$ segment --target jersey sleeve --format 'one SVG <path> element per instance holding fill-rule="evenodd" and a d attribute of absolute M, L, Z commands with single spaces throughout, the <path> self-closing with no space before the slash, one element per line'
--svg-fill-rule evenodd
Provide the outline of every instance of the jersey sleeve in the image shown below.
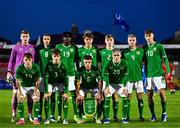
<path fill-rule="evenodd" d="M 17 68 L 16 73 L 16 79 L 20 81 L 22 81 L 22 76 L 21 71 L 22 69 L 20 64 Z"/>
<path fill-rule="evenodd" d="M 97 47 L 95 47 L 97 52 L 97 62 L 101 62 L 102 60 L 101 56 L 100 51 Z"/>
<path fill-rule="evenodd" d="M 79 60 L 78 51 L 78 47 L 74 45 L 75 51 L 75 58 L 74 59 L 76 60 L 74 60 L 77 71 L 79 68 Z"/>
<path fill-rule="evenodd" d="M 64 64 L 62 62 L 62 69 L 65 75 L 65 84 L 64 82 L 65 86 L 64 92 L 67 93 L 68 91 L 68 77 L 67 70 L 68 70 Z"/>
<path fill-rule="evenodd" d="M 13 64 L 15 61 L 17 52 L 16 51 L 16 47 L 15 45 L 12 49 L 9 61 L 8 66 L 8 71 L 12 72 L 13 71 L 12 67 L 13 69 Z"/>
<path fill-rule="evenodd" d="M 161 58 L 164 60 L 166 67 L 166 73 L 170 73 L 169 62 L 164 48 L 162 44 L 161 45 L 160 43 L 159 48 L 161 54 Z"/>
<path fill-rule="evenodd" d="M 102 79 L 101 73 L 99 69 L 97 67 L 97 77 L 98 81 L 101 81 Z"/>
<path fill-rule="evenodd" d="M 36 74 L 35 77 L 37 81 L 40 77 L 41 75 L 41 74 L 39 65 L 36 65 Z"/>

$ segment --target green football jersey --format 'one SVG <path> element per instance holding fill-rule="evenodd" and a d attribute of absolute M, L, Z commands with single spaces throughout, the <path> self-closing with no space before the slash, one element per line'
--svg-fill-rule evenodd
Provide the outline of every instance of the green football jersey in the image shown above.
<path fill-rule="evenodd" d="M 158 43 L 155 42 L 154 44 L 150 45 L 146 45 L 143 47 L 144 51 L 144 55 L 145 67 L 145 72 L 147 77 L 153 77 L 162 76 L 164 75 L 162 67 L 162 60 L 167 58 L 164 48 L 162 44 Z"/>
<path fill-rule="evenodd" d="M 45 69 L 45 73 L 44 77 L 45 75 L 45 80 L 48 80 L 48 84 L 59 83 L 65 83 L 66 81 L 65 82 L 67 71 L 65 67 L 64 63 L 60 63 L 59 65 L 51 63 L 53 62 L 51 61 L 49 61 L 46 66 Z"/>
<path fill-rule="evenodd" d="M 40 76 L 40 69 L 38 65 L 34 63 L 33 62 L 32 67 L 31 69 L 26 69 L 24 66 L 24 64 L 19 65 L 16 71 L 16 80 L 17 78 L 20 82 L 22 87 L 34 87 L 35 85 L 35 84 L 39 78 Z"/>
<path fill-rule="evenodd" d="M 105 69 L 106 82 L 106 86 L 109 86 L 109 84 L 123 84 L 125 86 L 126 84 L 128 72 L 128 66 L 125 60 L 121 59 L 120 63 L 115 63 L 112 61 L 109 62 Z"/>
<path fill-rule="evenodd" d="M 63 62 L 66 67 L 67 70 L 68 68 L 67 75 L 70 76 L 75 76 L 75 65 L 76 51 L 77 53 L 75 46 L 72 45 L 66 46 L 63 44 L 58 44 L 57 46 L 56 44 L 56 49 L 57 47 L 60 51 L 61 58 L 62 64 Z"/>
<path fill-rule="evenodd" d="M 52 59 L 52 55 L 51 54 L 52 50 L 49 46 L 48 48 L 46 48 L 39 50 L 40 59 L 40 63 L 41 75 L 45 74 L 44 73 L 44 70 L 47 63 Z"/>
<path fill-rule="evenodd" d="M 78 49 L 78 54 L 80 61 L 80 67 L 83 66 L 84 66 L 84 64 L 83 60 L 85 55 L 91 55 L 92 59 L 92 65 L 97 66 L 98 62 L 97 58 L 98 60 L 98 51 L 94 46 L 89 49 L 82 47 Z"/>
<path fill-rule="evenodd" d="M 84 88 L 91 89 L 96 88 L 94 87 L 98 87 L 98 83 L 96 83 L 102 80 L 101 75 L 101 74 L 98 68 L 92 65 L 92 66 L 91 70 L 87 71 L 85 68 L 85 66 L 82 66 L 78 71 L 76 75 L 76 80 L 79 80 L 81 84 L 80 86 Z"/>
<path fill-rule="evenodd" d="M 112 60 L 112 50 L 109 50 L 105 48 L 103 49 L 102 49 L 100 53 L 101 57 L 101 61 L 102 69 L 101 71 L 103 80 L 105 80 L 104 76 L 104 72 L 105 68 L 108 63 L 108 62 Z"/>
<path fill-rule="evenodd" d="M 124 49 L 122 52 L 122 57 L 123 55 L 128 65 L 129 72 L 127 77 L 127 81 L 138 81 L 142 80 L 142 70 L 143 56 L 144 52 L 142 48 L 137 48 L 133 50 L 132 50 L 128 48 Z"/>

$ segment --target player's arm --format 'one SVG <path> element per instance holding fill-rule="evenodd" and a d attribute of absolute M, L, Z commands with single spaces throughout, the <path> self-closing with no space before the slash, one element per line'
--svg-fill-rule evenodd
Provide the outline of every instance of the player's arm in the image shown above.
<path fill-rule="evenodd" d="M 80 90 L 80 76 L 81 76 L 79 72 L 77 70 L 76 75 L 75 81 L 76 95 L 76 102 L 79 103 L 84 99 L 83 96 L 81 96 L 79 92 Z"/>
<path fill-rule="evenodd" d="M 169 74 L 170 73 L 169 62 L 164 48 L 163 45 L 159 45 L 159 49 L 161 54 L 161 56 L 165 64 L 166 68 L 166 74 Z"/>
<path fill-rule="evenodd" d="M 35 47 L 34 51 L 35 49 L 35 55 L 34 62 L 38 64 L 39 65 L 40 65 L 40 61 L 41 59 L 40 54 L 40 50 L 44 48 L 43 47 L 41 44 L 39 45 L 36 47 Z"/>
<path fill-rule="evenodd" d="M 123 85 L 126 86 L 128 73 L 129 73 L 128 66 L 126 62 L 126 60 L 124 64 L 125 64 L 124 67 L 125 65 L 124 70 L 124 74 L 123 81 Z"/>
<path fill-rule="evenodd" d="M 63 64 L 62 65 L 62 69 L 65 75 L 65 87 L 63 97 L 64 99 L 68 99 L 69 95 L 68 97 L 68 79 L 67 70 Z"/>
<path fill-rule="evenodd" d="M 48 86 L 49 72 L 48 68 L 49 69 L 48 63 L 45 68 L 44 75 L 43 74 L 44 78 L 45 94 L 44 97 L 46 99 L 51 96 L 51 92 L 48 92 Z"/>
<path fill-rule="evenodd" d="M 102 95 L 102 78 L 101 74 L 99 70 L 97 70 L 97 73 L 98 85 L 100 95 Z"/>
<path fill-rule="evenodd" d="M 79 68 L 79 62 L 78 51 L 78 47 L 74 45 L 73 45 L 75 49 L 75 57 L 74 60 L 76 69 L 75 67 L 75 69 L 78 70 Z"/>
<path fill-rule="evenodd" d="M 97 53 L 97 65 L 100 69 L 101 67 L 101 63 L 102 61 L 100 52 L 98 48 L 96 47 L 95 46 Z"/>
<path fill-rule="evenodd" d="M 16 71 L 16 85 L 20 94 L 22 94 L 21 86 L 22 84 L 22 78 L 21 69 L 19 65 Z"/>
<path fill-rule="evenodd" d="M 78 96 L 79 95 L 80 85 L 80 74 L 77 70 L 76 72 L 75 81 L 76 95 Z"/>
<path fill-rule="evenodd" d="M 13 64 L 15 61 L 17 53 L 16 52 L 15 45 L 12 49 L 9 61 L 8 65 L 7 78 L 6 76 L 7 80 L 11 77 L 14 77 L 12 76 L 13 68 Z"/>

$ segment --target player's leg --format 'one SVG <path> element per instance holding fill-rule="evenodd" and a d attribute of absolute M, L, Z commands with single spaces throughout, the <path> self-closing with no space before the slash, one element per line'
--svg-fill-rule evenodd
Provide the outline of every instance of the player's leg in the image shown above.
<path fill-rule="evenodd" d="M 40 93 L 38 89 L 35 93 L 34 91 L 32 95 L 31 94 L 33 101 L 33 107 L 34 119 L 34 123 L 35 125 L 40 124 L 38 120 L 39 111 L 40 107 L 39 98 L 40 100 Z"/>
<path fill-rule="evenodd" d="M 77 110 L 77 114 L 79 119 L 77 122 L 79 125 L 79 123 L 83 123 L 84 122 L 83 119 L 83 99 L 85 95 L 85 94 L 84 90 L 80 90 L 80 95 L 76 97 Z"/>
<path fill-rule="evenodd" d="M 17 89 L 13 86 L 12 100 L 12 117 L 11 122 L 16 122 L 16 112 L 18 103 L 17 94 Z"/>
<path fill-rule="evenodd" d="M 25 94 L 23 89 L 21 89 L 22 93 L 18 92 L 20 91 L 17 92 L 18 106 L 18 111 L 20 118 L 18 122 L 15 124 L 21 125 L 25 124 L 24 115 L 24 107 L 23 102 L 26 95 L 26 92 Z"/>
<path fill-rule="evenodd" d="M 152 115 L 151 120 L 152 121 L 154 122 L 156 119 L 156 117 L 154 109 L 154 102 L 153 95 L 154 91 L 153 88 L 154 84 L 152 80 L 152 78 L 147 78 L 147 88 L 146 86 L 147 91 L 148 103 L 151 114 Z"/>
<path fill-rule="evenodd" d="M 164 88 L 166 88 L 166 86 L 165 81 L 163 77 L 156 77 L 155 79 L 154 77 L 154 82 L 158 89 L 161 100 L 162 112 L 162 121 L 165 122 L 166 122 L 167 118 L 166 109 L 166 97 L 165 93 Z"/>
<path fill-rule="evenodd" d="M 103 110 L 104 108 L 103 114 L 104 112 L 104 124 L 109 124 L 110 122 L 110 103 L 112 95 L 111 94 L 109 88 L 106 88 L 104 92 L 104 103 Z"/>
<path fill-rule="evenodd" d="M 63 107 L 64 117 L 63 124 L 68 124 L 68 99 L 63 98 Z"/>
<path fill-rule="evenodd" d="M 8 74 L 7 78 L 7 82 L 8 82 L 10 86 L 11 84 L 13 88 L 12 97 L 12 103 L 11 101 L 12 105 L 12 115 L 11 122 L 16 122 L 17 118 L 16 120 L 16 112 L 18 103 L 17 94 L 18 88 L 17 90 L 15 79 L 12 75 L 11 73 L 10 76 Z"/>
<path fill-rule="evenodd" d="M 76 92 L 74 91 L 69 92 L 71 93 L 72 101 L 73 108 L 74 116 L 73 118 L 76 122 L 77 120 L 77 110 L 76 97 Z"/>
<path fill-rule="evenodd" d="M 58 112 L 58 119 L 57 120 L 58 122 L 61 121 L 62 117 L 62 111 L 63 99 L 61 94 L 60 93 L 56 94 L 59 96 L 57 96 L 57 100 Z"/>
<path fill-rule="evenodd" d="M 134 82 L 127 82 L 127 86 L 126 84 L 128 92 L 128 97 L 127 101 L 128 99 L 127 103 L 128 101 L 127 114 L 127 119 L 129 122 L 130 118 L 130 102 L 132 94 L 132 93 Z"/>
<path fill-rule="evenodd" d="M 48 99 L 44 99 L 44 103 L 45 115 L 45 120 L 44 124 L 50 124 L 49 119 L 49 107 L 50 109 L 49 104 L 50 98 L 46 98 Z"/>
<path fill-rule="evenodd" d="M 53 86 L 50 84 L 48 84 L 48 93 L 44 95 L 44 102 L 45 116 L 45 120 L 44 124 L 50 124 L 49 117 L 50 101 L 50 98 L 52 94 L 53 90 Z M 48 95 L 48 96 L 47 97 L 47 95 Z"/>
<path fill-rule="evenodd" d="M 33 122 L 32 112 L 33 106 L 33 101 L 32 97 L 28 94 L 27 95 L 27 100 L 28 114 L 28 120 L 32 122 Z"/>
<path fill-rule="evenodd" d="M 101 124 L 101 118 L 100 120 L 101 116 L 103 107 L 102 106 L 102 98 L 100 94 L 99 95 L 99 91 L 97 87 L 96 89 L 93 89 L 92 96 L 93 94 L 93 98 L 94 96 L 97 101 L 97 109 L 96 118 L 96 122 L 97 124 Z"/>
<path fill-rule="evenodd" d="M 44 92 L 40 92 L 40 108 L 38 118 L 39 121 L 42 121 L 42 116 L 43 102 L 44 96 Z"/>
<path fill-rule="evenodd" d="M 44 83 L 44 79 L 42 79 L 39 86 L 40 96 L 40 108 L 38 118 L 39 121 L 42 121 L 42 116 L 43 104 L 44 96 L 45 88 Z"/>
<path fill-rule="evenodd" d="M 125 124 L 130 123 L 127 121 L 127 117 L 128 103 L 128 91 L 126 87 L 123 87 L 123 85 L 121 85 L 121 88 L 117 91 L 119 95 L 122 99 L 122 109 L 123 113 L 122 111 L 123 115 L 122 118 L 122 123 Z"/>
<path fill-rule="evenodd" d="M 51 111 L 50 121 L 53 122 L 58 122 L 55 120 L 55 116 L 54 118 L 56 103 L 55 105 L 56 101 L 56 92 L 53 91 L 51 97 L 50 96 L 51 101 L 50 105 Z M 58 107 L 59 109 L 59 105 L 58 103 Z M 62 105 L 62 104 L 61 103 L 61 105 Z"/>
<path fill-rule="evenodd" d="M 144 103 L 143 100 L 143 92 L 144 88 L 143 90 L 144 86 L 143 88 L 143 82 L 142 81 L 138 81 L 138 83 L 137 81 L 135 86 L 136 90 L 136 95 L 138 102 L 139 117 L 140 122 L 141 121 L 144 121 L 143 114 Z"/>
<path fill-rule="evenodd" d="M 115 122 L 118 122 L 118 102 L 119 104 L 118 100 L 118 96 L 117 92 L 114 92 L 112 95 L 113 106 L 113 110 L 114 114 L 113 118 Z"/>
<path fill-rule="evenodd" d="M 75 80 L 75 76 L 69 76 L 68 79 L 68 85 L 69 89 L 72 99 L 73 110 L 74 114 L 74 118 L 73 118 L 76 122 L 77 120 L 77 112 L 76 107 L 77 109 L 76 101 L 76 97 L 75 84 L 74 85 Z"/>

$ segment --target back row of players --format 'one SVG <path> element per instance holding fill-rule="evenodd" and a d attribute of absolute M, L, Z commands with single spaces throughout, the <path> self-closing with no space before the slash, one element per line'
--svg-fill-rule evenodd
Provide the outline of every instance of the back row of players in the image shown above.
<path fill-rule="evenodd" d="M 166 98 L 164 90 L 166 86 L 164 79 L 163 81 L 164 75 L 162 68 L 162 62 L 164 62 L 166 66 L 167 77 L 170 71 L 166 54 L 162 45 L 154 40 L 154 33 L 149 29 L 143 34 L 148 44 L 139 49 L 136 45 L 137 40 L 135 35 L 133 34 L 128 35 L 128 41 L 129 47 L 123 50 L 122 52 L 114 48 L 114 38 L 111 34 L 105 35 L 105 41 L 106 47 L 100 51 L 92 45 L 94 37 L 91 33 L 86 33 L 83 37 L 85 45 L 78 49 L 71 41 L 71 33 L 67 32 L 63 33 L 63 41 L 61 44 L 57 44 L 53 50 L 50 45 L 51 37 L 47 34 L 43 36 L 43 43 L 35 49 L 29 42 L 30 36 L 28 31 L 24 30 L 21 33 L 21 42 L 17 44 L 13 47 L 9 61 L 8 68 L 7 79 L 13 78 L 13 72 L 16 79 L 16 83 L 13 89 L 12 104 L 12 122 L 16 122 L 16 115 L 17 103 L 18 105 L 18 111 L 20 115 L 20 119 L 16 124 L 21 125 L 25 124 L 24 117 L 24 108 L 23 103 L 25 96 L 27 96 L 28 112 L 28 119 L 35 124 L 39 124 L 42 119 L 43 100 L 44 100 L 45 118 L 44 124 L 49 124 L 50 122 L 56 122 L 62 120 L 62 106 L 63 104 L 64 117 L 63 124 L 68 124 L 68 120 L 67 116 L 68 110 L 68 91 L 72 98 L 74 116 L 74 120 L 78 123 L 84 123 L 84 114 L 82 108 L 82 102 L 88 91 L 91 90 L 93 95 L 97 100 L 98 105 L 95 119 L 96 123 L 101 124 L 101 114 L 103 110 L 103 123 L 108 124 L 110 123 L 110 100 L 112 96 L 113 102 L 114 121 L 118 121 L 118 95 L 120 95 L 122 99 L 122 106 L 123 110 L 122 123 L 129 123 L 130 117 L 130 101 L 133 88 L 135 88 L 137 96 L 139 113 L 139 120 L 144 122 L 143 113 L 143 93 L 142 70 L 142 66 L 144 62 L 147 81 L 146 87 L 150 112 L 152 113 L 151 121 L 155 121 L 156 117 L 154 109 L 153 91 L 154 85 L 158 89 L 161 100 L 162 110 L 162 114 L 161 118 L 164 123 L 167 117 L 166 110 Z M 55 115 L 56 97 L 56 92 L 58 92 L 57 96 L 58 114 L 57 120 L 55 120 L 54 113 Z M 34 119 L 32 119 L 32 107 L 34 110 Z M 97 61 L 101 62 L 100 66 Z M 51 115 L 49 115 L 49 107 Z M 101 67 L 100 71 L 98 67 Z"/>

